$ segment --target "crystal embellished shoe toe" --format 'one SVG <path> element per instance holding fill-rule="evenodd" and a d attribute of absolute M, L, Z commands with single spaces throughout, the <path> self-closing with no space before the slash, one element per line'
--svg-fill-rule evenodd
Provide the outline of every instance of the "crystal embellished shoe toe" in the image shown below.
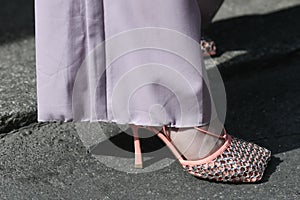
<path fill-rule="evenodd" d="M 239 183 L 256 182 L 262 179 L 267 164 L 271 157 L 271 153 L 268 149 L 261 147 L 256 144 L 242 140 L 227 134 L 224 128 L 224 135 L 220 136 L 214 134 L 197 127 L 193 127 L 201 132 L 224 140 L 223 145 L 216 151 L 212 154 L 202 159 L 189 161 L 185 159 L 171 142 L 166 126 L 163 126 L 162 132 L 153 127 L 145 127 L 154 132 L 169 148 L 180 163 L 185 171 L 197 177 L 209 180 L 221 182 L 232 182 Z M 135 155 L 135 168 L 142 168 L 142 154 L 138 134 L 138 129 L 143 127 L 142 126 L 130 124 L 134 135 Z"/>
<path fill-rule="evenodd" d="M 215 55 L 217 54 L 216 50 L 216 46 L 215 42 L 210 39 L 206 38 L 207 37 L 202 37 L 200 43 L 202 53 L 204 57 L 216 56 Z"/>

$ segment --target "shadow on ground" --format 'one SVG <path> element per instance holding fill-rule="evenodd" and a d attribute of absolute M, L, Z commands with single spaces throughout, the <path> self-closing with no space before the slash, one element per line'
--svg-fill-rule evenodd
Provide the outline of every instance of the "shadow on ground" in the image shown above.
<path fill-rule="evenodd" d="M 300 97 L 299 85 L 300 69 L 300 61 L 295 59 L 299 54 L 293 56 L 284 58 L 281 63 L 269 63 L 267 68 L 259 69 L 260 65 L 250 67 L 252 71 L 227 74 L 223 72 L 227 92 L 228 108 L 226 126 L 230 133 L 246 140 L 253 141 L 272 150 L 273 154 L 289 151 L 300 147 L 300 136 L 299 131 L 300 113 L 299 109 L 300 105 L 299 101 Z M 300 6 L 294 7 L 263 15 L 251 15 L 222 20 L 213 23 L 208 33 L 216 42 L 220 51 L 224 52 L 240 50 L 247 50 L 246 55 L 237 56 L 226 63 L 234 62 L 232 60 L 242 60 L 246 56 L 261 56 L 265 52 L 272 51 L 276 52 L 280 49 L 289 49 L 293 48 L 297 49 L 300 44 L 300 27 L 297 20 L 300 16 Z M 0 9 L 0 20 L 1 24 L 0 29 L 0 44 L 21 38 L 34 35 L 33 0 L 26 0 L 12 1 L 4 0 Z M 131 152 L 133 151 L 133 138 L 125 133 L 122 133 L 109 139 L 114 145 Z M 160 140 L 154 137 L 142 140 L 143 152 L 149 152 L 154 151 L 158 148 L 163 146 Z M 276 167 L 281 161 L 277 158 L 273 157 L 266 176 L 267 178 L 275 171 Z M 112 152 L 104 142 L 97 145 L 101 150 L 101 155 L 111 155 Z M 242 71 L 244 66 L 239 66 Z"/>
<path fill-rule="evenodd" d="M 0 44 L 13 41 L 17 39 L 23 38 L 29 36 L 34 36 L 34 0 L 2 0 L 0 10 Z"/>
<path fill-rule="evenodd" d="M 289 53 L 300 48 L 300 27 L 298 21 L 300 17 L 300 6 L 293 7 L 266 14 L 258 15 L 251 15 L 241 16 L 214 22 L 205 33 L 216 42 L 219 53 L 218 57 L 225 52 L 236 51 L 246 52 L 238 56 L 234 56 L 232 59 L 228 59 L 219 66 L 224 67 L 229 66 L 231 69 L 233 64 L 237 64 L 239 69 L 243 71 L 244 67 L 239 65 L 241 63 L 245 60 L 255 60 L 259 59 L 260 61 L 269 60 L 271 55 L 273 59 L 277 53 L 279 55 L 284 55 L 284 53 Z"/>
<path fill-rule="evenodd" d="M 278 41 L 282 41 L 286 42 L 286 45 L 293 45 L 294 42 L 300 40 L 300 26 L 298 26 L 298 20 L 300 17 L 300 6 L 293 7 L 267 14 L 261 15 L 255 15 L 241 16 L 218 21 L 213 23 L 207 32 L 217 43 L 220 51 L 223 52 L 237 50 L 247 50 L 249 53 L 254 52 L 258 49 L 269 50 L 269 46 L 283 48 L 282 45 L 276 46 Z M 25 36 L 34 36 L 34 0 L 20 0 L 16 1 L 6 0 L 2 0 L 0 10 L 0 44 L 6 42 L 21 38 Z"/>
<path fill-rule="evenodd" d="M 300 67 L 299 53 L 288 57 L 276 64 L 271 63 L 269 67 L 265 67 L 260 70 L 247 71 L 247 73 L 241 73 L 226 79 L 225 84 L 227 92 L 227 102 L 228 106 L 225 126 L 230 134 L 246 140 L 254 142 L 271 150 L 273 155 L 300 148 L 300 129 L 299 125 L 300 119 L 300 101 L 300 91 L 299 87 L 300 79 Z M 114 156 L 122 156 L 122 150 L 133 152 L 133 136 L 123 133 L 110 138 L 109 141 L 105 141 L 97 145 L 94 150 L 95 154 Z M 151 137 L 142 139 L 142 151 L 146 153 L 156 151 L 165 145 L 155 136 Z M 276 171 L 276 167 L 282 162 L 279 158 L 273 156 L 265 175 L 263 181 L 267 181 L 271 174 Z M 165 157 L 173 158 L 171 153 L 163 155 L 154 155 L 153 160 L 148 162 L 145 166 L 151 165 L 154 162 Z M 112 150 L 114 145 L 119 148 Z"/>
<path fill-rule="evenodd" d="M 299 108 L 300 90 L 299 86 L 300 82 L 300 67 L 299 52 L 284 58 L 278 63 L 269 63 L 268 67 L 258 70 L 248 71 L 244 73 L 233 74 L 229 74 L 222 76 L 226 79 L 225 83 L 228 107 L 227 112 L 226 126 L 229 132 L 246 140 L 252 141 L 266 147 L 271 150 L 273 154 L 281 153 L 300 148 L 300 113 Z M 283 161 L 273 156 L 265 176 L 268 177 L 276 170 L 276 166 Z"/>

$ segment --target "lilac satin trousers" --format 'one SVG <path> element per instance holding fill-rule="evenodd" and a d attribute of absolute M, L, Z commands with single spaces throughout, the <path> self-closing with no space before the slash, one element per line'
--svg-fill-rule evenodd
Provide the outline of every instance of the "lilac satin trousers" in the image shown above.
<path fill-rule="evenodd" d="M 201 35 L 201 14 L 196 0 L 35 0 L 36 66 L 37 82 L 38 121 L 98 121 L 115 122 L 119 124 L 160 125 L 167 124 L 173 127 L 186 127 L 197 126 L 205 124 L 215 117 L 212 113 L 212 104 L 209 93 L 209 86 L 206 79 L 206 73 L 199 44 Z"/>

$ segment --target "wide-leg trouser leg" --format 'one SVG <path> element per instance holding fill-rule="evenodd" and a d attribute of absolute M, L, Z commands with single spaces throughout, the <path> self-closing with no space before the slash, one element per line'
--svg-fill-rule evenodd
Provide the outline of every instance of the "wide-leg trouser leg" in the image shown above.
<path fill-rule="evenodd" d="M 187 127 L 205 124 L 209 122 L 211 115 L 211 106 L 207 82 L 205 81 L 206 73 L 201 54 L 200 42 L 201 16 L 196 0 L 125 0 L 71 0 L 67 1 L 55 0 L 49 1 L 35 0 L 36 22 L 37 95 L 38 105 L 38 121 L 106 121 L 120 123 L 132 123 L 144 125 L 158 125 L 167 124 L 178 127 Z M 121 53 L 120 48 L 134 48 Z"/>

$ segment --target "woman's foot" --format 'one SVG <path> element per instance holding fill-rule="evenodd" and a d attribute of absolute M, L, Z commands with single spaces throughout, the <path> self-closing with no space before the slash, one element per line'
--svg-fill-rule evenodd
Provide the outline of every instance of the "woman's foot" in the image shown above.
<path fill-rule="evenodd" d="M 186 159 L 191 160 L 198 160 L 210 155 L 220 148 L 224 144 L 224 140 L 218 138 L 201 132 L 192 127 L 190 128 L 169 128 L 170 137 L 171 141 L 178 150 Z M 205 126 L 199 127 L 200 128 L 215 134 L 216 135 L 223 135 L 223 127 L 222 123 L 218 120 L 213 120 L 210 124 Z"/>
<path fill-rule="evenodd" d="M 239 139 L 227 134 L 223 126 L 218 126 L 219 121 L 217 120 L 211 123 L 211 126 L 197 127 L 192 127 L 199 131 L 193 132 L 190 128 L 180 129 L 172 128 L 167 132 L 168 128 L 165 124 L 161 130 L 154 127 L 145 127 L 152 131 L 166 144 L 182 166 L 184 170 L 193 175 L 201 178 L 214 181 L 242 183 L 247 182 L 255 182 L 260 181 L 271 157 L 271 152 L 267 149 L 250 142 Z M 134 134 L 135 158 L 135 164 L 136 168 L 141 168 L 143 160 L 138 133 L 138 129 L 143 126 L 130 125 Z M 220 127 L 221 127 L 225 134 L 217 134 Z M 214 143 L 212 137 L 218 138 Z M 203 134 L 207 134 L 207 138 L 202 135 Z M 224 143 L 218 139 L 224 140 Z M 199 138 L 197 134 L 201 134 Z M 216 132 L 211 131 L 216 129 Z"/>

